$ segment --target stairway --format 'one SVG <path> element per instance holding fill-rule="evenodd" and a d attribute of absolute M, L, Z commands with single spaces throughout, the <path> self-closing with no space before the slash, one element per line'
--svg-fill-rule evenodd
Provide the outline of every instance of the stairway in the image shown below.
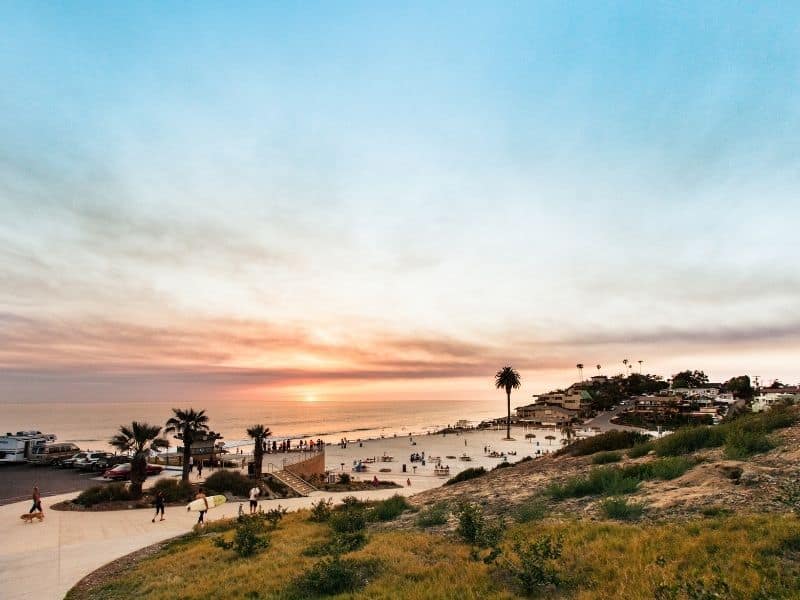
<path fill-rule="evenodd" d="M 296 475 L 286 470 L 280 470 L 271 473 L 271 475 L 302 496 L 307 496 L 312 492 L 318 489 Z"/>

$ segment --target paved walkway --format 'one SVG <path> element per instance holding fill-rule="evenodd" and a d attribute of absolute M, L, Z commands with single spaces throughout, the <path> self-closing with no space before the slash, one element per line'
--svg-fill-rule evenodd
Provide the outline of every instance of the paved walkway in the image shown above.
<path fill-rule="evenodd" d="M 49 510 L 53 504 L 77 496 L 76 492 L 44 499 L 45 518 L 43 522 L 25 523 L 19 517 L 31 507 L 29 501 L 0 506 L 0 529 L 3 533 L 0 549 L 0 596 L 5 600 L 31 599 L 42 600 L 59 600 L 83 577 L 107 563 L 139 549 L 189 531 L 196 521 L 197 513 L 190 513 L 179 507 L 168 507 L 165 522 L 151 523 L 152 513 L 151 509 L 103 512 L 67 512 Z M 292 510 L 307 508 L 318 499 L 331 497 L 335 501 L 349 495 L 371 500 L 387 498 L 397 493 L 408 495 L 421 490 L 410 488 L 395 488 L 360 492 L 314 492 L 310 497 L 261 501 L 265 509 L 279 504 Z M 239 502 L 237 502 L 225 504 L 207 513 L 211 520 L 238 515 Z"/>

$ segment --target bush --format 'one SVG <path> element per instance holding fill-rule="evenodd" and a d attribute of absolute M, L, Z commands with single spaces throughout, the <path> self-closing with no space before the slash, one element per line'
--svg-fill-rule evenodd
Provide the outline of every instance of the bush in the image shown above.
<path fill-rule="evenodd" d="M 339 533 L 353 533 L 365 529 L 367 523 L 365 511 L 362 507 L 354 507 L 344 510 L 334 512 L 330 517 L 328 522 L 333 531 Z"/>
<path fill-rule="evenodd" d="M 154 497 L 159 491 L 163 494 L 166 502 L 180 502 L 189 501 L 193 498 L 194 494 L 192 486 L 189 482 L 185 482 L 180 479 L 169 478 L 169 479 L 164 478 L 156 481 L 150 491 Z"/>
<path fill-rule="evenodd" d="M 335 533 L 330 540 L 311 545 L 302 552 L 303 555 L 308 556 L 333 555 L 342 554 L 355 551 L 363 547 L 366 543 L 367 538 L 363 531 L 348 533 Z"/>
<path fill-rule="evenodd" d="M 557 569 L 557 562 L 562 553 L 563 541 L 562 537 L 546 536 L 533 542 L 524 543 L 518 539 L 513 545 L 514 556 L 506 563 L 513 577 L 518 581 L 526 595 L 532 595 L 538 592 L 545 586 L 557 586 L 562 582 Z"/>
<path fill-rule="evenodd" d="M 396 494 L 385 500 L 378 502 L 369 514 L 371 520 L 382 521 L 390 521 L 398 517 L 404 511 L 410 508 L 409 504 L 405 497 Z"/>
<path fill-rule="evenodd" d="M 374 577 L 380 563 L 373 560 L 360 560 L 341 558 L 338 554 L 330 558 L 325 558 L 316 563 L 313 568 L 296 581 L 294 593 L 289 597 L 305 598 L 315 595 L 332 595 L 355 591 L 363 587 L 368 583 L 369 579 Z"/>
<path fill-rule="evenodd" d="M 467 542 L 474 545 L 482 547 L 497 547 L 502 539 L 505 528 L 505 522 L 501 519 L 493 523 L 486 522 L 482 510 L 478 505 L 470 503 L 464 503 L 459 506 L 457 513 L 459 524 L 456 532 Z"/>
<path fill-rule="evenodd" d="M 237 471 L 227 470 L 219 470 L 210 475 L 205 481 L 204 486 L 208 489 L 221 494 L 227 492 L 239 497 L 248 497 L 249 491 L 254 485 L 253 481 Z"/>
<path fill-rule="evenodd" d="M 774 446 L 765 433 L 735 428 L 726 437 L 724 449 L 725 456 L 730 459 L 739 460 L 745 459 L 755 454 L 766 452 L 772 449 Z"/>
<path fill-rule="evenodd" d="M 320 499 L 317 503 L 312 503 L 309 520 L 313 522 L 327 522 L 332 513 L 332 500 Z"/>
<path fill-rule="evenodd" d="M 446 481 L 444 485 L 451 485 L 460 482 L 479 477 L 487 473 L 486 469 L 483 467 L 472 467 L 474 468 L 469 468 L 461 472 L 447 481 Z"/>
<path fill-rule="evenodd" d="M 628 457 L 632 458 L 636 458 L 647 455 L 653 448 L 653 442 L 647 442 L 634 445 L 633 447 L 629 449 L 627 453 Z"/>
<path fill-rule="evenodd" d="M 667 480 L 672 480 L 682 475 L 694 465 L 694 461 L 682 456 L 676 457 L 668 457 L 648 462 L 630 465 L 622 469 L 623 475 L 627 477 L 631 477 L 641 481 L 654 479 Z"/>
<path fill-rule="evenodd" d="M 241 557 L 248 557 L 269 546 L 269 540 L 265 533 L 265 519 L 257 515 L 246 516 L 242 515 L 237 520 L 236 530 L 233 541 L 229 542 L 221 537 L 215 538 L 214 543 L 215 545 L 224 549 L 232 549 Z"/>
<path fill-rule="evenodd" d="M 529 499 L 515 509 L 513 513 L 515 520 L 519 523 L 525 523 L 542 520 L 548 514 L 548 506 L 542 498 L 537 496 Z"/>
<path fill-rule="evenodd" d="M 653 444 L 653 449 L 658 456 L 675 456 L 687 454 L 706 448 L 718 447 L 724 444 L 725 436 L 725 425 L 718 426 L 699 426 L 682 428 L 660 439 Z"/>
<path fill-rule="evenodd" d="M 590 495 L 621 495 L 635 491 L 639 483 L 639 479 L 625 475 L 620 468 L 596 468 L 591 471 L 588 476 L 578 476 L 568 479 L 563 484 L 553 483 L 546 488 L 545 493 L 554 499 L 559 500 L 572 497 L 582 497 Z"/>
<path fill-rule="evenodd" d="M 590 437 L 579 439 L 565 447 L 557 451 L 555 455 L 583 456 L 593 454 L 602 451 L 610 451 L 623 449 L 632 447 L 637 444 L 641 444 L 650 440 L 649 436 L 640 432 L 612 430 L 607 432 Z"/>
<path fill-rule="evenodd" d="M 615 462 L 619 462 L 622 458 L 621 452 L 615 451 L 605 451 L 595 454 L 592 458 L 592 463 L 598 465 L 606 464 Z"/>
<path fill-rule="evenodd" d="M 287 513 L 287 508 L 282 508 L 279 504 L 278 507 L 268 510 L 264 515 L 264 519 L 269 522 L 272 529 L 276 529 L 278 524 Z"/>
<path fill-rule="evenodd" d="M 635 520 L 641 517 L 645 509 L 642 504 L 629 503 L 623 498 L 608 498 L 601 503 L 600 508 L 606 518 L 618 520 Z"/>
<path fill-rule="evenodd" d="M 113 483 L 92 487 L 85 490 L 72 502 L 85 507 L 90 507 L 101 503 L 113 501 L 128 501 L 133 499 L 127 486 L 125 483 Z"/>
<path fill-rule="evenodd" d="M 338 476 L 338 483 L 341 484 L 350 484 L 351 482 L 351 476 L 347 473 L 340 473 Z"/>
<path fill-rule="evenodd" d="M 417 516 L 416 522 L 419 527 L 429 527 L 447 524 L 449 510 L 447 505 L 444 501 L 425 508 L 421 510 Z"/>

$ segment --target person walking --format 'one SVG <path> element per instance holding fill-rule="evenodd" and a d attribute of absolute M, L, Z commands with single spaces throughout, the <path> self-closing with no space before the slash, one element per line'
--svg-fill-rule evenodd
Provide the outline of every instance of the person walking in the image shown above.
<path fill-rule="evenodd" d="M 197 464 L 198 479 L 202 477 L 203 462 L 201 459 Z"/>
<path fill-rule="evenodd" d="M 41 503 L 41 497 L 39 488 L 35 485 L 32 492 L 32 504 L 29 514 L 38 511 L 43 517 L 43 511 Z"/>
<path fill-rule="evenodd" d="M 257 499 L 261 492 L 260 488 L 255 484 L 249 491 L 249 502 L 250 514 L 254 514 L 256 512 L 258 505 L 258 501 Z"/>
<path fill-rule="evenodd" d="M 197 523 L 199 525 L 205 525 L 204 519 L 205 515 L 209 507 L 207 498 L 203 488 L 201 487 L 195 497 L 196 501 L 201 499 L 204 501 L 206 509 L 199 512 Z"/>
<path fill-rule="evenodd" d="M 157 516 L 158 517 L 160 512 L 160 521 L 165 520 L 165 499 L 163 491 L 158 491 L 155 498 L 155 514 L 152 520 L 154 524 Z"/>

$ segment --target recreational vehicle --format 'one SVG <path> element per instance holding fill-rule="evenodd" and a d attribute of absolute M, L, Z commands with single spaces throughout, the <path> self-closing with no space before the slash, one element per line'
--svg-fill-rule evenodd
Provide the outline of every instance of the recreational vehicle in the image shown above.
<path fill-rule="evenodd" d="M 4 436 L 0 436 L 0 464 L 5 463 L 21 463 L 27 461 L 33 454 L 35 448 L 44 446 L 49 442 L 55 442 L 56 436 L 52 434 L 43 434 L 38 431 L 21 431 L 14 434 L 10 432 Z"/>

